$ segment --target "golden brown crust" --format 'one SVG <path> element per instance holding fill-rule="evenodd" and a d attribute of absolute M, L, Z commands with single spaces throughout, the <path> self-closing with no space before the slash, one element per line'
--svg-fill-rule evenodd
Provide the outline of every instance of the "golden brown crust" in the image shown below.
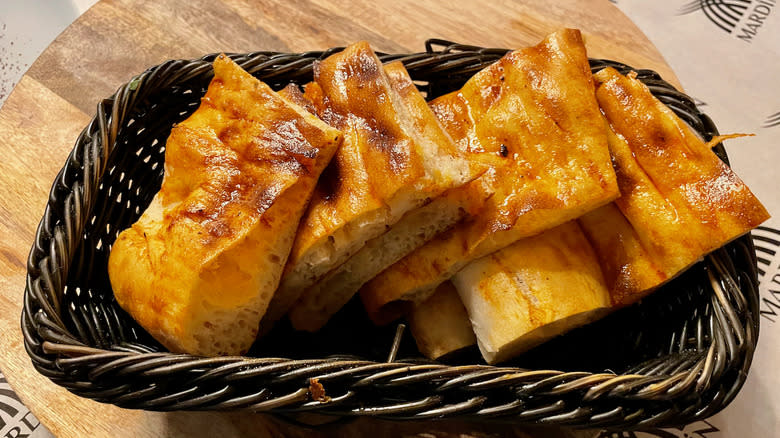
<path fill-rule="evenodd" d="M 475 123 L 472 117 L 467 103 L 460 91 L 455 91 L 432 100 L 429 105 L 433 113 L 460 150 L 466 151 L 472 153 L 479 153 L 484 151 L 474 130 Z"/>
<path fill-rule="evenodd" d="M 109 260 L 109 273 L 117 301 L 148 331 L 171 350 L 199 354 L 240 354 L 248 349 L 255 337 L 259 320 L 277 283 L 292 242 L 292 235 L 319 174 L 332 156 L 341 140 L 341 134 L 301 108 L 282 99 L 266 85 L 255 79 L 226 57 L 221 55 L 214 62 L 215 75 L 197 111 L 174 128 L 166 144 L 165 174 L 161 189 L 137 223 L 120 234 L 112 249 Z"/>
<path fill-rule="evenodd" d="M 551 35 L 537 46 L 510 53 L 496 63 L 476 74 L 458 93 L 444 96 L 434 103 L 434 111 L 460 147 L 505 157 L 506 164 L 495 166 L 495 172 L 477 180 L 494 192 L 478 216 L 441 235 L 386 270 L 362 289 L 363 300 L 373 308 L 370 312 L 381 311 L 381 307 L 395 300 L 423 300 L 438 285 L 471 261 L 508 245 L 521 238 L 533 235 L 579 216 L 612 200 L 619 194 L 608 151 L 605 125 L 597 104 L 586 52 L 579 31 L 568 29 Z"/>
<path fill-rule="evenodd" d="M 492 73 L 494 86 L 499 83 L 499 91 L 486 96 L 478 90 L 468 93 L 468 84 L 463 91 L 473 103 L 478 95 L 490 107 L 476 127 L 485 149 L 503 151 L 514 159 L 516 165 L 501 167 L 497 177 L 500 181 L 519 181 L 514 184 L 499 184 L 492 199 L 494 214 L 483 214 L 470 228 L 469 245 L 475 249 L 490 235 L 503 230 L 522 229 L 524 235 L 532 235 L 550 227 L 548 222 L 561 223 L 615 198 L 617 194 L 615 176 L 610 163 L 605 132 L 594 96 L 592 78 L 586 52 L 579 31 L 567 29 L 551 35 L 539 45 L 510 53 L 499 62 L 501 67 Z M 531 212 L 550 211 L 537 219 Z"/>
<path fill-rule="evenodd" d="M 628 302 L 633 297 L 648 293 L 670 278 L 643 245 L 634 227 L 627 220 L 615 203 L 611 203 L 581 217 L 577 220 L 595 252 L 613 302 Z"/>
<path fill-rule="evenodd" d="M 370 174 L 365 164 L 366 157 L 364 153 L 366 145 L 352 124 L 340 123 L 345 118 L 335 112 L 317 82 L 306 85 L 304 96 L 313 103 L 318 115 L 327 123 L 341 128 L 345 134 L 342 144 L 336 154 L 323 173 L 316 187 L 307 212 L 302 222 L 290 259 L 290 267 L 294 266 L 312 247 L 324 241 L 336 230 L 366 214 L 385 215 L 387 207 L 381 198 L 376 195 L 373 185 L 377 183 Z"/>
<path fill-rule="evenodd" d="M 750 230 L 768 218 L 766 210 L 734 172 L 714 154 L 706 144 L 693 133 L 689 127 L 655 97 L 644 84 L 633 78 L 621 75 L 613 69 L 608 68 L 596 73 L 598 100 L 614 134 L 610 133 L 610 147 L 621 193 L 615 203 L 634 229 L 638 240 L 665 278 L 671 278 L 706 254 Z M 630 304 L 650 292 L 646 286 L 626 285 L 613 290 L 616 305 Z M 625 264 L 614 260 L 613 264 Z"/>
<path fill-rule="evenodd" d="M 377 199 L 386 200 L 390 198 L 399 190 L 410 185 L 415 180 L 424 176 L 424 171 L 420 156 L 415 149 L 408 146 L 412 140 L 404 130 L 399 120 L 399 116 L 392 103 L 393 97 L 388 78 L 383 72 L 381 63 L 366 42 L 359 42 L 350 46 L 340 53 L 329 57 L 315 66 L 315 81 L 322 89 L 334 113 L 341 117 L 343 124 L 335 126 L 342 129 L 352 125 L 360 133 L 361 151 L 364 155 L 364 165 L 375 183 L 371 186 Z"/>
<path fill-rule="evenodd" d="M 354 294 L 350 287 L 322 291 L 314 286 L 364 248 L 367 242 L 384 234 L 408 213 L 415 211 L 443 193 L 471 181 L 486 169 L 484 165 L 469 162 L 438 123 L 401 63 L 382 65 L 367 43 L 359 42 L 315 65 L 314 80 L 304 93 L 323 120 L 343 130 L 345 139 L 335 158 L 324 174 L 301 226 L 282 284 L 270 312 L 279 317 L 297 299 L 290 317 L 296 327 L 314 330 Z M 433 217 L 437 224 L 449 220 L 449 216 Z"/>
<path fill-rule="evenodd" d="M 277 93 L 279 96 L 289 102 L 299 106 L 311 113 L 316 115 L 319 111 L 315 106 L 313 101 L 306 97 L 299 86 L 295 83 L 291 83 Z"/>
<path fill-rule="evenodd" d="M 435 360 L 476 344 L 476 338 L 466 310 L 452 282 L 446 281 L 440 285 L 428 299 L 414 307 L 408 314 L 408 319 L 410 330 L 421 353 L 430 359 Z"/>
<path fill-rule="evenodd" d="M 299 329 L 316 330 L 333 314 L 350 300 L 362 285 L 380 272 L 442 231 L 452 226 L 464 217 L 467 211 L 472 212 L 479 209 L 487 195 L 473 190 L 464 190 L 467 184 L 460 185 L 476 177 L 482 171 L 488 167 L 479 160 L 464 160 L 464 156 L 475 157 L 459 150 L 438 122 L 432 111 L 414 84 L 402 63 L 392 62 L 383 66 L 383 71 L 390 86 L 389 95 L 392 101 L 390 105 L 382 105 L 382 111 L 389 112 L 409 139 L 409 150 L 419 157 L 420 165 L 425 169 L 425 176 L 414 183 L 412 193 L 427 193 L 429 197 L 408 211 L 398 221 L 394 218 L 388 220 L 386 230 L 379 236 L 369 240 L 346 261 L 331 271 L 305 290 L 289 316 L 294 326 Z M 386 186 L 387 181 L 372 181 Z M 391 212 L 396 211 L 391 202 L 390 207 Z M 367 114 L 373 114 L 376 110 L 370 109 Z M 400 190 L 409 192 L 409 186 Z M 447 185 L 454 188 L 442 190 Z"/>
<path fill-rule="evenodd" d="M 474 326 L 483 355 L 489 363 L 499 362 L 535 345 L 644 297 L 709 252 L 754 227 L 768 217 L 763 207 L 729 168 L 679 119 L 663 105 L 638 81 L 609 69 L 596 75 L 599 81 L 598 98 L 610 123 L 606 125 L 612 159 L 621 196 L 612 203 L 585 214 L 576 220 L 517 243 L 473 262 L 453 277 Z M 427 313 L 414 312 L 415 323 L 429 327 L 435 321 L 456 319 L 457 310 L 428 308 Z M 419 261 L 406 259 L 394 267 L 392 274 L 382 278 L 396 287 L 403 286 Z M 468 138 L 467 122 L 454 123 L 461 138 Z M 447 96 L 457 104 L 459 97 Z M 394 300 L 393 308 L 402 307 Z M 420 349 L 430 347 L 423 342 Z"/>

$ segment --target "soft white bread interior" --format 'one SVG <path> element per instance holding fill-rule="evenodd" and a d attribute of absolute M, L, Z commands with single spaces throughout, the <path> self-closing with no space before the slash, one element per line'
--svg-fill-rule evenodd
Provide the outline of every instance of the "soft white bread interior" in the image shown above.
<path fill-rule="evenodd" d="M 452 280 L 466 308 L 484 359 L 490 364 L 504 361 L 554 336 L 601 317 L 610 308 L 610 297 L 594 252 L 576 221 L 571 221 L 533 237 L 523 239 L 497 252 L 474 261 L 454 276 Z"/>

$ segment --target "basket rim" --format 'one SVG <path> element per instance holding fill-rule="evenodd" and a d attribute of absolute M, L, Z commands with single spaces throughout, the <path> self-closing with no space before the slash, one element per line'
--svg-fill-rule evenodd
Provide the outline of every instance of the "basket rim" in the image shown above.
<path fill-rule="evenodd" d="M 498 419 L 546 424 L 639 429 L 710 417 L 731 401 L 744 383 L 758 338 L 756 271 L 740 271 L 724 249 L 708 256 L 706 263 L 722 310 L 711 319 L 719 330 L 706 351 L 697 352 L 696 364 L 685 370 L 684 360 L 673 366 L 649 363 L 629 374 L 529 370 L 488 365 L 456 366 L 399 361 L 385 363 L 347 358 L 300 359 L 235 357 L 201 358 L 190 355 L 145 351 L 130 347 L 100 348 L 85 344 L 65 327 L 61 299 L 67 274 L 88 214 L 96 200 L 97 186 L 106 169 L 121 123 L 133 106 L 148 97 L 146 84 L 152 82 L 160 89 L 207 73 L 217 53 L 190 60 L 170 60 L 140 73 L 98 104 L 96 114 L 80 135 L 65 164 L 56 177 L 28 259 L 27 276 L 21 322 L 25 348 L 38 371 L 78 395 L 126 407 L 159 410 L 200 409 L 244 409 L 279 413 L 310 410 L 345 416 L 363 415 L 397 419 L 449 418 Z M 378 53 L 383 61 L 402 60 L 412 74 L 435 63 L 452 63 L 460 74 L 471 75 L 477 67 L 506 53 L 508 49 L 484 48 L 431 39 L 426 42 L 426 52 L 407 54 Z M 226 377 L 238 383 L 270 375 L 281 381 L 307 382 L 315 378 L 324 383 L 353 377 L 352 388 L 326 402 L 311 399 L 309 388 L 303 383 L 289 392 L 261 395 L 237 402 L 229 397 Z M 259 52 L 227 54 L 251 74 L 274 68 L 271 78 L 287 78 L 291 71 L 303 77 L 316 61 L 342 49 L 338 47 L 322 51 L 295 53 Z M 149 380 L 202 369 L 193 382 L 211 390 L 192 398 L 186 391 L 148 399 L 142 390 L 100 385 L 100 379 L 117 374 Z M 545 409 L 527 410 L 520 399 L 491 407 L 479 389 L 496 386 L 499 379 L 523 382 L 522 391 L 565 398 L 579 390 L 582 404 L 553 403 Z M 639 76 L 664 103 L 675 102 L 674 112 L 683 111 L 697 132 L 710 136 L 718 132 L 711 120 L 694 106 L 693 101 L 650 70 L 638 70 Z M 385 388 L 433 379 L 446 380 L 426 397 L 381 405 L 355 408 L 356 390 L 363 387 Z M 629 401 L 673 403 L 704 391 L 714 391 L 713 401 L 696 409 L 677 407 L 646 417 Z M 755 252 L 748 234 L 730 245 L 747 259 L 746 267 L 755 267 Z M 616 398 L 627 403 L 624 410 L 600 412 L 589 405 Z M 709 379 L 714 376 L 723 378 L 728 360 L 739 369 L 730 385 Z M 624 64 L 607 60 L 591 60 L 592 65 L 631 69 Z M 451 393 L 463 391 L 473 396 L 453 404 Z M 719 151 L 725 159 L 725 151 L 720 144 Z"/>

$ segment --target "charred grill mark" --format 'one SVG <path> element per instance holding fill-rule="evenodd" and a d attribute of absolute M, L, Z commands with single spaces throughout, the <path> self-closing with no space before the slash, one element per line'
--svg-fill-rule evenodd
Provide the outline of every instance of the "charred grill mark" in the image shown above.
<path fill-rule="evenodd" d="M 384 95 L 382 84 L 382 65 L 372 54 L 368 43 L 362 42 L 355 44 L 339 54 L 331 56 L 316 66 L 314 80 L 321 88 L 323 94 L 331 97 L 330 106 L 339 114 L 360 113 L 354 110 L 356 106 L 371 105 L 388 97 Z"/>
<path fill-rule="evenodd" d="M 231 100 L 227 100 L 224 105 L 223 108 L 229 115 L 231 118 L 238 119 L 247 119 L 249 115 L 246 106 L 238 102 Z"/>
<path fill-rule="evenodd" d="M 232 235 L 233 231 L 227 221 L 223 220 L 214 220 L 212 221 L 207 221 L 204 225 L 208 234 L 212 237 L 216 239 L 228 237 Z"/>
<path fill-rule="evenodd" d="M 185 220 L 189 220 L 195 223 L 202 230 L 197 233 L 201 238 L 201 244 L 206 246 L 214 242 L 218 239 L 232 236 L 234 232 L 231 226 L 229 219 L 225 217 L 224 210 L 231 197 L 231 193 L 224 192 L 216 199 L 207 200 L 207 203 L 198 203 L 190 205 L 183 209 L 179 215 L 174 216 L 168 227 L 168 231 L 172 231 L 177 224 Z"/>
<path fill-rule="evenodd" d="M 360 143 L 365 142 L 368 163 L 383 163 L 392 174 L 403 174 L 413 165 L 408 136 L 393 118 L 395 114 L 391 108 L 393 99 L 383 67 L 371 50 L 368 43 L 360 42 L 351 46 L 341 53 L 330 57 L 315 67 L 315 86 L 306 89 L 306 95 L 311 94 L 316 107 L 322 107 L 321 116 L 326 123 L 343 130 L 356 129 Z M 415 87 L 407 78 L 404 85 L 411 89 Z M 317 104 L 317 97 L 323 105 Z"/>
<path fill-rule="evenodd" d="M 531 211 L 540 210 L 558 210 L 563 208 L 565 203 L 554 194 L 549 193 L 532 189 L 523 189 L 506 198 L 498 213 L 490 225 L 491 231 L 496 232 L 510 229 L 515 226 L 518 218 Z"/>
<path fill-rule="evenodd" d="M 236 137 L 240 136 L 241 130 L 234 125 L 230 124 L 223 129 L 218 132 L 217 135 L 218 139 L 223 143 L 228 144 L 233 142 Z"/>
<path fill-rule="evenodd" d="M 382 150 L 386 150 L 391 149 L 398 140 L 398 135 L 390 125 L 390 124 L 383 120 L 379 120 L 373 117 L 371 118 L 365 119 L 368 130 L 368 134 L 369 144 L 370 144 Z"/>
<path fill-rule="evenodd" d="M 265 187 L 259 186 L 258 171 L 254 162 L 221 155 L 204 157 L 205 168 L 212 169 L 198 187 L 202 194 L 195 199 L 185 200 L 178 214 L 172 214 L 167 228 L 170 233 L 181 221 L 192 221 L 201 230 L 197 232 L 201 237 L 204 246 L 221 239 L 229 239 L 236 235 L 242 226 L 245 217 L 252 217 L 242 213 L 248 209 L 255 211 L 260 217 L 268 210 L 286 184 L 282 182 L 269 184 Z M 298 163 L 293 158 L 291 162 Z"/>
<path fill-rule="evenodd" d="M 612 160 L 613 166 L 616 176 L 617 183 L 621 196 L 628 196 L 633 192 L 644 186 L 643 182 L 622 165 L 613 155 Z"/>
<path fill-rule="evenodd" d="M 331 126 L 335 127 L 343 130 L 345 125 L 345 117 L 334 111 L 327 98 L 325 98 L 319 110 L 318 114 L 323 121 Z"/>
<path fill-rule="evenodd" d="M 404 65 L 399 61 L 395 61 L 384 66 L 384 70 L 390 83 L 390 88 L 394 91 L 404 100 L 413 94 L 418 92 L 417 88 L 414 84 L 411 78 L 406 71 Z"/>
<path fill-rule="evenodd" d="M 502 91 L 501 85 L 492 85 L 489 87 L 482 90 L 482 96 L 485 101 L 485 106 L 488 107 L 494 105 L 501 95 Z"/>
<path fill-rule="evenodd" d="M 232 140 L 233 149 L 240 153 L 244 162 L 249 166 L 256 166 L 262 163 L 269 164 L 275 168 L 298 176 L 310 174 L 315 165 L 319 150 L 312 145 L 307 138 L 316 138 L 319 133 L 316 129 L 307 125 L 303 119 L 299 118 L 276 119 L 270 126 L 261 126 L 256 129 L 260 132 L 245 140 L 246 144 L 239 144 L 242 140 L 228 138 L 225 132 L 231 133 L 233 128 L 227 128 L 220 134 L 220 138 L 226 141 Z"/>
<path fill-rule="evenodd" d="M 383 155 L 387 157 L 390 168 L 394 173 L 399 173 L 405 169 L 410 159 L 408 152 L 408 147 L 405 147 L 408 140 L 397 125 L 388 120 L 373 118 L 365 119 L 367 127 L 368 139 L 368 144 L 374 148 L 379 150 Z"/>
<path fill-rule="evenodd" d="M 309 124 L 303 122 L 301 118 L 297 117 L 292 119 L 279 119 L 274 121 L 272 128 L 268 131 L 271 135 L 273 141 L 278 141 L 285 152 L 301 164 L 307 173 L 311 172 L 316 158 L 318 154 L 317 148 L 313 147 L 307 138 L 315 138 L 318 130 Z"/>

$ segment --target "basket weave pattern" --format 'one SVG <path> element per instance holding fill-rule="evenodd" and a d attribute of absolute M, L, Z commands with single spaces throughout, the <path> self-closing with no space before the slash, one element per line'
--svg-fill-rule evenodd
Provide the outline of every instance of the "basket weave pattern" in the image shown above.
<path fill-rule="evenodd" d="M 107 253 L 118 232 L 136 221 L 161 185 L 165 142 L 173 124 L 195 111 L 212 75 L 213 54 L 198 60 L 174 60 L 149 69 L 98 104 L 96 116 L 81 134 L 54 184 L 28 260 L 28 275 L 21 321 L 25 347 L 38 371 L 75 394 L 124 407 L 154 410 L 249 410 L 281 413 L 307 411 L 349 416 L 364 415 L 398 419 L 446 418 L 450 417 L 592 427 L 637 429 L 683 423 L 711 416 L 732 400 L 745 380 L 758 337 L 758 303 L 755 253 L 748 235 L 715 252 L 653 296 L 598 323 L 558 339 L 501 368 L 478 363 L 443 364 L 422 360 L 413 354 L 387 363 L 375 357 L 336 356 L 294 359 L 287 356 L 203 358 L 166 352 L 115 304 L 106 271 Z M 401 60 L 429 98 L 457 89 L 476 72 L 500 58 L 506 49 L 486 49 L 431 40 L 423 53 L 404 55 L 380 54 L 382 61 Z M 302 84 L 311 81 L 313 63 L 340 49 L 291 54 L 262 52 L 229 55 L 250 73 L 277 89 L 292 81 Z M 710 119 L 698 111 L 692 101 L 651 71 L 638 70 L 638 76 L 652 92 L 706 139 L 717 133 Z M 313 400 L 308 386 L 314 377 L 324 386 L 328 400 Z M 591 60 L 593 71 L 610 65 L 625 73 L 631 68 L 611 61 Z M 263 356 L 262 348 L 251 353 Z"/>

